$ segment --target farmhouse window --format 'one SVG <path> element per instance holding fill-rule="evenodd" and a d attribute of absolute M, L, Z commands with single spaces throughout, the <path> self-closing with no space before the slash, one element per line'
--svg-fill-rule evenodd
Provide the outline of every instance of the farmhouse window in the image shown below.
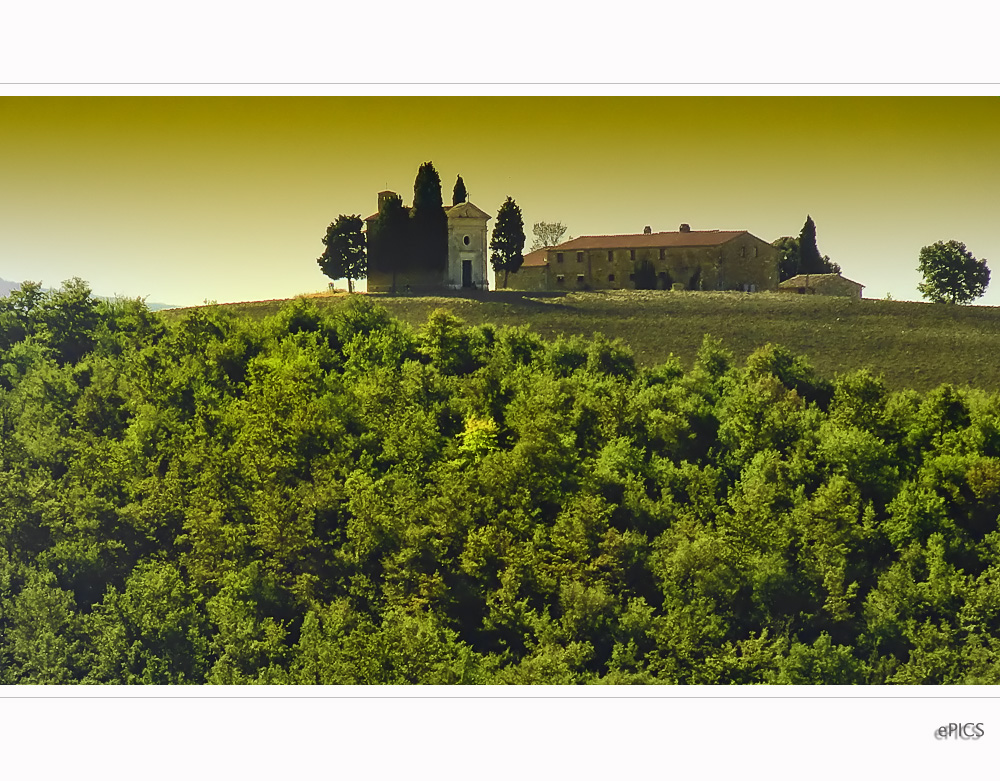
<path fill-rule="evenodd" d="M 609 250 L 607 253 L 607 258 L 608 262 L 612 262 L 613 260 L 613 250 Z"/>
<path fill-rule="evenodd" d="M 746 257 L 746 246 L 744 245 L 740 247 L 742 248 L 740 253 L 741 257 Z"/>
<path fill-rule="evenodd" d="M 585 280 L 585 275 L 583 274 L 578 274 L 577 277 L 577 283 L 579 284 L 583 284 Z"/>
<path fill-rule="evenodd" d="M 614 282 L 615 280 L 615 275 L 613 274 L 609 274 L 608 277 L 608 281 L 610 282 Z"/>
<path fill-rule="evenodd" d="M 556 259 L 558 263 L 562 263 L 563 261 L 563 253 L 557 253 L 556 258 Z"/>
<path fill-rule="evenodd" d="M 754 256 L 755 258 L 758 257 L 759 253 L 759 247 L 755 246 L 754 249 Z"/>
<path fill-rule="evenodd" d="M 635 274 L 634 273 L 630 273 L 629 276 L 629 280 L 630 282 L 634 282 L 635 278 Z"/>
<path fill-rule="evenodd" d="M 556 280 L 558 284 L 563 284 L 564 282 L 564 275 L 557 275 Z"/>
<path fill-rule="evenodd" d="M 635 249 L 631 249 L 630 252 L 630 260 L 634 261 L 636 256 L 635 251 Z"/>
<path fill-rule="evenodd" d="M 577 262 L 583 262 L 584 258 L 584 254 L 582 251 L 578 251 L 580 252 L 577 252 Z"/>
<path fill-rule="evenodd" d="M 659 251 L 659 259 L 664 261 L 665 257 L 665 248 L 660 248 Z"/>

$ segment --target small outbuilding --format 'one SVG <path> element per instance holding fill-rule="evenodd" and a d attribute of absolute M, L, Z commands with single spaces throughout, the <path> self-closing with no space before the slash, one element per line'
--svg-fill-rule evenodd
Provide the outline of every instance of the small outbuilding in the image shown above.
<path fill-rule="evenodd" d="M 863 285 L 843 277 L 839 274 L 827 273 L 823 274 L 800 274 L 779 283 L 777 291 L 789 293 L 826 295 L 862 298 Z"/>

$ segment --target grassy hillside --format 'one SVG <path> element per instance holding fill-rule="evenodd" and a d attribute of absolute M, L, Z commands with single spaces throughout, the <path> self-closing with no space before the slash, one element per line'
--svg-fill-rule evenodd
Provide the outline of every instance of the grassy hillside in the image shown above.
<path fill-rule="evenodd" d="M 643 365 L 660 363 L 673 353 L 688 367 L 705 333 L 716 337 L 742 361 L 751 351 L 768 342 L 778 343 L 805 357 L 824 376 L 866 367 L 883 374 L 890 388 L 926 390 L 946 382 L 997 391 L 1000 385 L 1000 308 L 955 306 L 921 303 L 778 294 L 648 291 L 625 291 L 555 294 L 502 292 L 462 296 L 422 297 L 374 295 L 394 316 L 419 328 L 435 308 L 446 308 L 470 324 L 528 325 L 545 337 L 577 334 L 587 336 L 596 332 L 628 342 Z M 226 309 L 260 318 L 275 312 L 282 300 L 220 305 Z M 347 294 L 316 297 L 318 306 L 339 308 L 347 301 Z M 183 317 L 184 309 L 162 313 L 167 318 Z"/>

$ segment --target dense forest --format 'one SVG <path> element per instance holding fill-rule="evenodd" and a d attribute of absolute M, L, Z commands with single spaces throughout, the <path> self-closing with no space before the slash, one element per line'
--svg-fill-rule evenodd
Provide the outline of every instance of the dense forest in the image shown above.
<path fill-rule="evenodd" d="M 428 683 L 435 684 L 1000 683 L 1000 395 L 943 385 L 929 392 L 890 391 L 868 370 L 825 379 L 781 346 L 764 345 L 738 367 L 723 345 L 707 338 L 690 367 L 675 360 L 642 369 L 622 343 L 598 337 L 544 340 L 526 327 L 468 326 L 446 311 L 435 311 L 419 330 L 404 325 L 362 295 L 334 314 L 298 298 L 261 321 L 203 308 L 171 323 L 135 300 L 99 301 L 77 279 L 50 293 L 29 283 L 0 302 L 0 683 Z"/>

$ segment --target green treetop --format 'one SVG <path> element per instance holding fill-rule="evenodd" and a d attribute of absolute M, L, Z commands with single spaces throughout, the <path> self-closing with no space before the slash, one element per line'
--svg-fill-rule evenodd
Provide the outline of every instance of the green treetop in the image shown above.
<path fill-rule="evenodd" d="M 533 225 L 534 240 L 532 245 L 531 250 L 554 246 L 558 244 L 568 228 L 560 222 L 540 222 Z"/>
<path fill-rule="evenodd" d="M 494 271 L 498 274 L 502 271 L 504 275 L 503 287 L 507 287 L 507 276 L 509 272 L 516 272 L 523 263 L 523 250 L 525 242 L 524 224 L 521 211 L 514 200 L 509 196 L 499 209 L 490 244 L 491 255 L 490 260 Z"/>
<path fill-rule="evenodd" d="M 924 298 L 937 303 L 945 302 L 962 304 L 970 302 L 983 295 L 989 283 L 990 273 L 985 260 L 977 260 L 963 243 L 953 240 L 923 247 L 920 252 L 918 269 L 925 280 L 918 285 L 918 290 Z"/>
<path fill-rule="evenodd" d="M 317 261 L 324 274 L 331 279 L 347 278 L 349 291 L 353 293 L 353 280 L 367 276 L 367 258 L 365 248 L 365 236 L 362 230 L 362 221 L 359 215 L 340 215 L 335 222 L 330 224 L 322 241 L 326 248 Z"/>

